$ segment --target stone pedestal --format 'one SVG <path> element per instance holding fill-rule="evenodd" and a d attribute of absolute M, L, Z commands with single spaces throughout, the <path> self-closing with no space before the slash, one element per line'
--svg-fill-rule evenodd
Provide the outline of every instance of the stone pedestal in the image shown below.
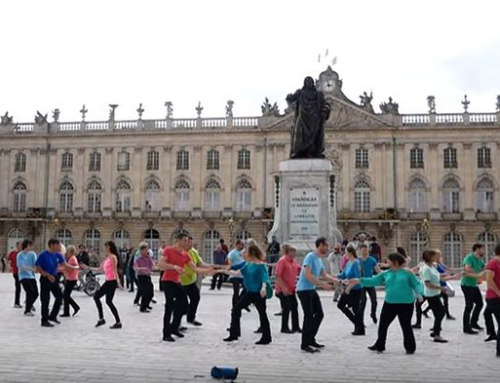
<path fill-rule="evenodd" d="M 299 159 L 280 162 L 279 171 L 275 176 L 275 211 L 274 224 L 268 235 L 269 242 L 274 235 L 281 244 L 287 243 L 294 246 L 303 253 L 313 250 L 315 246 L 315 240 L 321 236 L 327 237 L 330 243 L 334 241 L 341 241 L 342 237 L 337 227 L 336 216 L 336 181 L 330 161 L 321 159 Z"/>

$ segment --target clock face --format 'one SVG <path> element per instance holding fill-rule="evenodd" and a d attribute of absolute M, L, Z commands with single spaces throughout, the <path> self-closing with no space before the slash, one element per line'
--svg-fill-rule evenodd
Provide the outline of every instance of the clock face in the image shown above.
<path fill-rule="evenodd" d="M 330 92 L 334 90 L 335 88 L 335 81 L 332 79 L 328 79 L 324 82 L 323 89 L 326 92 Z"/>

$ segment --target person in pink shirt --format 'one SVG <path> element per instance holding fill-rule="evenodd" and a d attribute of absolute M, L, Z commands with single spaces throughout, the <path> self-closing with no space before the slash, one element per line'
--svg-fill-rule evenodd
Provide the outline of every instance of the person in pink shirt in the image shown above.
<path fill-rule="evenodd" d="M 65 278 L 65 286 L 63 296 L 64 301 L 63 310 L 63 314 L 59 317 L 70 317 L 70 312 L 69 308 L 70 306 L 74 309 L 73 316 L 76 316 L 80 309 L 80 307 L 74 300 L 71 296 L 71 294 L 78 280 L 79 276 L 79 268 L 78 261 L 76 257 L 76 248 L 70 244 L 66 250 L 65 257 L 68 265 L 63 270 Z"/>
<path fill-rule="evenodd" d="M 500 244 L 497 244 L 495 248 L 495 257 L 488 262 L 485 270 L 487 285 L 486 299 L 487 307 L 484 315 L 487 329 L 490 336 L 487 340 L 488 341 L 495 336 L 494 326 L 492 316 L 495 316 L 498 326 L 500 327 Z M 500 358 L 500 329 L 496 332 L 496 356 Z"/>
<path fill-rule="evenodd" d="M 289 333 L 302 332 L 299 326 L 298 311 L 298 302 L 296 296 L 296 283 L 298 275 L 300 274 L 301 268 L 295 258 L 296 254 L 296 248 L 286 244 L 283 247 L 283 253 L 284 253 L 277 263 L 275 272 L 276 276 L 275 287 L 276 294 L 280 299 L 282 314 L 281 333 Z M 291 331 L 288 325 L 290 313 L 292 318 L 292 326 Z"/>

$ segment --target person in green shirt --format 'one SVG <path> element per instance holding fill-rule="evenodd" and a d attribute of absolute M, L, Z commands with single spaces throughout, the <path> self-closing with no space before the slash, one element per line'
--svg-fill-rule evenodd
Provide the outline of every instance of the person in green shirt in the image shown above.
<path fill-rule="evenodd" d="M 346 282 L 352 286 L 360 284 L 364 287 L 373 287 L 385 284 L 386 294 L 379 321 L 378 336 L 376 343 L 368 348 L 373 351 L 381 353 L 385 350 L 388 328 L 395 318 L 398 317 L 403 332 L 404 342 L 404 347 L 407 354 L 413 354 L 416 349 L 415 338 L 411 324 L 411 320 L 414 308 L 415 294 L 422 300 L 422 287 L 415 275 L 405 268 L 406 259 L 400 253 L 392 253 L 388 255 L 388 263 L 390 269 L 370 278 L 351 279 Z"/>
<path fill-rule="evenodd" d="M 482 244 L 477 243 L 472 246 L 472 253 L 468 254 L 463 261 L 464 271 L 461 281 L 461 288 L 463 292 L 465 300 L 465 306 L 463 316 L 463 332 L 467 334 L 477 334 L 477 330 L 483 330 L 478 321 L 483 305 L 482 295 L 478 286 L 478 279 L 482 277 L 482 272 L 485 266 L 483 259 L 484 255 L 484 249 Z"/>

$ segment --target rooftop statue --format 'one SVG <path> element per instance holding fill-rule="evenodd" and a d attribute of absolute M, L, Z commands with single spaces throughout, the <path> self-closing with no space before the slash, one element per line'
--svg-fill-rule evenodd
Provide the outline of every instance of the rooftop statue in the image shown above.
<path fill-rule="evenodd" d="M 41 125 L 47 123 L 47 116 L 49 115 L 42 115 L 38 110 L 35 116 L 35 122 L 37 125 Z"/>
<path fill-rule="evenodd" d="M 384 102 L 380 104 L 380 108 L 383 114 L 388 114 L 399 115 L 399 104 L 394 102 L 393 101 L 392 97 L 389 97 L 389 101 L 388 102 Z"/>
<path fill-rule="evenodd" d="M 226 117 L 230 118 L 233 117 L 233 113 L 232 108 L 233 110 L 234 101 L 230 100 L 228 100 L 226 106 Z"/>
<path fill-rule="evenodd" d="M 264 102 L 261 106 L 262 116 L 280 116 L 279 108 L 276 102 L 275 102 L 272 106 L 267 97 L 266 97 Z"/>
<path fill-rule="evenodd" d="M 6 112 L 1 118 L 0 125 L 12 125 L 13 123 L 13 117 L 8 115 L 8 112 Z"/>
<path fill-rule="evenodd" d="M 287 102 L 295 102 L 295 112 L 294 125 L 292 131 L 292 137 L 290 159 L 316 158 L 325 158 L 324 152 L 325 148 L 324 141 L 324 123 L 328 119 L 330 112 L 330 104 L 326 102 L 323 92 L 317 90 L 312 77 L 306 77 L 304 81 L 304 85 L 302 89 L 298 89 L 295 93 L 291 94 L 286 97 Z"/>
<path fill-rule="evenodd" d="M 373 94 L 371 91 L 369 96 L 367 93 L 368 92 L 363 92 L 363 95 L 360 95 L 360 103 L 363 109 L 364 109 L 369 112 L 374 113 L 374 111 L 371 102 L 373 99 Z"/>

